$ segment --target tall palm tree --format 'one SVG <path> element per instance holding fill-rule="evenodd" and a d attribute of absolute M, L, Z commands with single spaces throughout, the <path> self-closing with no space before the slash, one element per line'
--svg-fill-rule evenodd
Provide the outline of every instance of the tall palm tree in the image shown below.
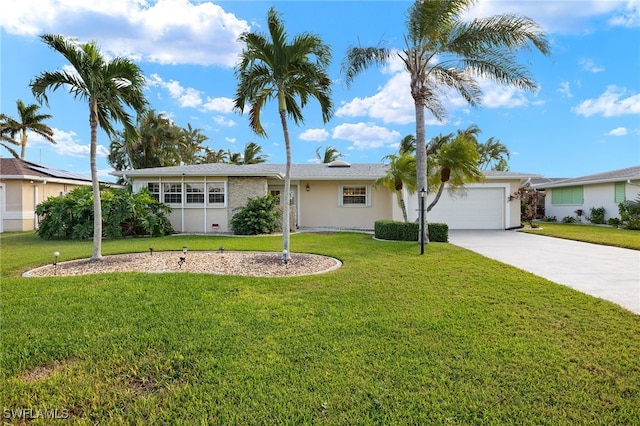
<path fill-rule="evenodd" d="M 325 149 L 323 154 L 320 153 L 321 147 L 318 147 L 315 152 L 318 160 L 319 161 L 324 164 L 330 163 L 340 158 L 345 156 L 339 152 L 338 149 L 328 145 Z"/>
<path fill-rule="evenodd" d="M 290 194 L 291 156 L 291 146 L 287 121 L 287 115 L 297 125 L 303 122 L 302 108 L 305 107 L 310 98 L 315 98 L 320 104 L 323 121 L 326 123 L 333 116 L 333 105 L 331 99 L 331 82 L 327 70 L 331 60 L 331 50 L 318 36 L 307 33 L 298 34 L 290 41 L 278 13 L 272 6 L 267 13 L 268 35 L 257 33 L 244 33 L 238 38 L 245 46 L 235 73 L 239 81 L 234 102 L 234 109 L 244 113 L 246 104 L 250 104 L 249 117 L 251 129 L 260 136 L 266 136 L 266 132 L 261 123 L 261 111 L 268 100 L 276 99 L 284 136 L 286 152 L 286 162 L 284 188 L 284 194 Z M 290 207 L 288 202 L 283 205 L 283 260 L 287 262 L 290 258 L 290 232 L 289 225 Z"/>
<path fill-rule="evenodd" d="M 228 156 L 227 152 L 222 149 L 215 151 L 205 146 L 204 155 L 202 159 L 202 163 L 223 163 L 228 162 Z"/>
<path fill-rule="evenodd" d="M 396 194 L 397 202 L 402 212 L 404 221 L 407 222 L 408 218 L 406 204 L 404 200 L 403 189 L 406 188 L 409 194 L 415 194 L 417 187 L 416 176 L 415 172 L 416 162 L 415 156 L 411 153 L 406 152 L 402 152 L 397 155 L 393 154 L 385 156 L 382 160 L 389 160 L 389 166 L 385 175 L 375 180 L 372 186 L 377 187 L 381 185 L 385 187 Z"/>
<path fill-rule="evenodd" d="M 428 186 L 429 192 L 437 192 L 435 197 L 425 210 L 429 213 L 438 202 L 446 185 L 451 193 L 463 191 L 465 183 L 481 182 L 485 176 L 477 165 L 479 156 L 474 135 L 463 131 L 458 131 L 456 135 L 451 134 L 434 138 L 430 143 L 428 149 L 433 154 L 428 157 Z"/>
<path fill-rule="evenodd" d="M 106 61 L 95 42 L 79 43 L 59 35 L 46 34 L 41 36 L 41 40 L 51 48 L 61 54 L 73 66 L 73 72 L 65 70 L 50 72 L 43 72 L 30 83 L 33 95 L 39 103 L 48 103 L 47 91 L 55 91 L 63 86 L 75 98 L 88 102 L 91 138 L 90 147 L 90 162 L 93 192 L 94 223 L 92 260 L 99 260 L 103 257 L 101 253 L 102 231 L 102 216 L 99 180 L 96 161 L 98 126 L 110 137 L 116 133 L 113 122 L 118 122 L 123 124 L 127 137 L 133 138 L 136 131 L 127 107 L 139 114 L 146 108 L 147 102 L 143 92 L 144 84 L 144 77 L 140 68 L 129 60 L 118 57 Z"/>
<path fill-rule="evenodd" d="M 258 164 L 263 163 L 267 161 L 267 155 L 260 154 L 262 150 L 261 146 L 254 142 L 250 142 L 245 145 L 244 150 L 244 154 L 242 160 L 242 164 Z"/>
<path fill-rule="evenodd" d="M 180 137 L 180 141 L 178 145 L 178 148 L 180 159 L 184 164 L 196 164 L 200 163 L 203 157 L 204 148 L 202 144 L 209 139 L 206 135 L 202 134 L 202 129 L 191 127 L 193 126 L 189 123 L 187 129 L 179 128 Z"/>
<path fill-rule="evenodd" d="M 493 167 L 502 167 L 506 166 L 506 161 L 510 158 L 510 154 L 506 146 L 492 136 L 486 142 L 478 144 L 479 160 L 479 167 L 484 170 L 493 164 Z"/>
<path fill-rule="evenodd" d="M 371 66 L 385 64 L 393 57 L 399 57 L 410 76 L 410 90 L 414 103 L 416 118 L 416 168 L 418 188 L 427 188 L 427 155 L 426 148 L 425 109 L 429 110 L 438 120 L 445 121 L 446 112 L 440 98 L 444 88 L 449 88 L 459 93 L 471 106 L 480 104 L 482 92 L 475 78 L 480 76 L 523 89 L 534 90 L 537 86 L 526 68 L 517 63 L 516 52 L 522 48 L 535 48 L 545 55 L 550 53 L 549 44 L 540 26 L 529 18 L 506 14 L 474 19 L 469 22 L 461 22 L 461 17 L 476 0 L 416 0 L 409 10 L 406 23 L 405 48 L 401 50 L 379 47 L 350 47 L 343 63 L 346 85 L 350 86 L 356 76 Z M 426 214 L 425 219 L 421 226 L 421 239 L 429 240 L 425 230 Z"/>
<path fill-rule="evenodd" d="M 4 114 L 0 114 L 0 121 L 5 132 L 4 136 L 9 136 L 12 140 L 17 134 L 21 135 L 19 141 L 15 140 L 15 144 L 21 147 L 20 159 L 25 159 L 28 139 L 28 132 L 36 133 L 52 144 L 57 144 L 53 137 L 53 130 L 47 125 L 42 122 L 53 117 L 48 114 L 39 114 L 40 105 L 34 104 L 27 105 L 19 98 L 16 102 L 18 113 L 18 120 L 14 119 Z"/>

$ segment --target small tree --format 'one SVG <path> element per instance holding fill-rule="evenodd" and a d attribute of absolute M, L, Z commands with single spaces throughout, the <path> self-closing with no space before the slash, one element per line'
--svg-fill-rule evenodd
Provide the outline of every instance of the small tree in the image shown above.
<path fill-rule="evenodd" d="M 521 200 L 521 221 L 527 223 L 529 226 L 534 227 L 533 222 L 537 214 L 537 208 L 541 200 L 543 200 L 546 195 L 546 193 L 531 187 L 530 183 L 527 183 L 522 186 L 513 194 L 509 197 L 509 201 L 517 200 Z"/>
<path fill-rule="evenodd" d="M 256 198 L 249 198 L 246 206 L 236 209 L 237 213 L 235 213 L 231 220 L 231 226 L 235 235 L 245 235 L 270 234 L 280 229 L 280 219 L 281 215 L 278 209 L 278 198 L 269 194 L 265 196 Z"/>

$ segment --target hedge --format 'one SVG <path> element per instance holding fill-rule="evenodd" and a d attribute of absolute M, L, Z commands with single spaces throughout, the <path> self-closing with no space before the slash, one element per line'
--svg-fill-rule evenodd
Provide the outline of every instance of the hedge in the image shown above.
<path fill-rule="evenodd" d="M 412 241 L 418 241 L 419 229 L 419 224 L 416 222 L 404 222 L 388 220 L 380 220 L 375 222 L 374 227 L 374 234 L 376 238 L 387 240 Z M 428 231 L 429 240 L 436 242 L 448 242 L 448 225 L 445 223 L 428 223 L 427 227 Z"/>

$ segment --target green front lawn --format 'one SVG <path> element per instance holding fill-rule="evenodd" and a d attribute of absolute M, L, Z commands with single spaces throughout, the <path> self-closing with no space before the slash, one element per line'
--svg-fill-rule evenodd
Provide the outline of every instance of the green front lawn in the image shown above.
<path fill-rule="evenodd" d="M 293 234 L 291 251 L 325 254 L 342 259 L 344 267 L 324 275 L 284 278 L 258 278 L 187 274 L 116 274 L 80 277 L 21 278 L 22 270 L 51 261 L 53 251 L 59 251 L 61 260 L 91 256 L 91 242 L 41 241 L 30 233 L 0 235 L 2 271 L 0 381 L 4 421 L 19 423 L 24 420 L 11 413 L 45 414 L 37 410 L 53 410 L 79 424 L 529 424 L 544 425 L 604 424 L 637 424 L 640 417 L 640 317 L 616 305 L 577 292 L 449 244 L 430 243 L 421 257 L 416 242 L 378 242 L 369 235 L 348 233 Z M 104 254 L 133 251 L 180 249 L 185 244 L 192 250 L 216 249 L 280 251 L 280 237 L 173 237 L 104 242 Z"/>
<path fill-rule="evenodd" d="M 521 231 L 541 235 L 605 245 L 615 246 L 625 248 L 640 250 L 640 231 L 633 230 L 619 229 L 607 226 L 601 226 L 581 224 L 568 224 L 544 222 L 535 222 L 541 227 L 536 229 Z"/>

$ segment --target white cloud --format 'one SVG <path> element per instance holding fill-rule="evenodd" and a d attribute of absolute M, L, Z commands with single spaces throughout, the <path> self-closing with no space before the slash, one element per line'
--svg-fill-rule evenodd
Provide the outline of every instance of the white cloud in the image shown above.
<path fill-rule="evenodd" d="M 307 141 L 319 141 L 317 142 L 325 141 L 329 136 L 329 132 L 324 129 L 321 128 L 317 129 L 310 129 L 306 130 L 300 134 L 299 139 Z"/>
<path fill-rule="evenodd" d="M 67 156 L 79 158 L 90 158 L 90 144 L 80 144 L 76 142 L 78 134 L 70 130 L 69 132 L 55 128 L 52 128 L 53 132 L 53 137 L 57 144 L 52 144 L 39 135 L 35 133 L 30 132 L 28 138 L 28 143 L 27 148 L 37 146 L 47 146 L 54 150 L 59 156 Z M 108 148 L 98 143 L 96 155 L 99 157 L 107 157 L 109 153 Z"/>
<path fill-rule="evenodd" d="M 237 125 L 237 124 L 238 123 L 231 119 L 227 119 L 221 116 L 216 116 L 212 117 L 212 119 L 217 125 L 227 127 L 233 127 Z"/>
<path fill-rule="evenodd" d="M 640 94 L 634 94 L 624 97 L 627 93 L 626 89 L 614 85 L 610 85 L 603 94 L 596 99 L 588 99 L 582 102 L 578 106 L 571 108 L 574 112 L 585 117 L 589 117 L 595 114 L 600 114 L 605 117 L 609 117 L 633 114 L 640 114 Z"/>
<path fill-rule="evenodd" d="M 189 64 L 233 66 L 241 49 L 237 39 L 241 33 L 250 30 L 248 23 L 227 12 L 219 5 L 206 1 L 194 3 L 188 0 L 161 0 L 150 2 L 142 0 L 91 0 L 30 0 L 14 2 L 3 8 L 0 18 L 0 25 L 7 33 L 32 36 L 44 33 L 70 34 L 84 41 L 96 40 L 102 50 L 134 59 L 167 64 Z"/>
<path fill-rule="evenodd" d="M 580 61 L 580 65 L 581 65 L 583 70 L 590 72 L 595 73 L 603 72 L 605 69 L 605 67 L 601 65 L 597 64 L 591 59 L 584 59 Z"/>
<path fill-rule="evenodd" d="M 225 137 L 225 141 L 233 144 L 236 143 L 237 139 L 235 138 L 229 137 Z"/>
<path fill-rule="evenodd" d="M 222 113 L 229 113 L 233 112 L 234 102 L 231 98 L 223 97 L 218 97 L 216 98 L 207 98 L 207 102 L 202 105 L 203 109 L 206 111 L 212 111 Z"/>
<path fill-rule="evenodd" d="M 629 2 L 621 0 L 573 0 L 551 1 L 516 1 L 494 0 L 479 0 L 466 16 L 468 18 L 484 17 L 499 14 L 510 13 L 529 17 L 541 25 L 547 33 L 582 33 L 593 30 L 588 26 L 592 25 L 589 19 L 600 16 L 612 16 L 619 13 L 626 4 L 637 2 L 637 0 Z"/>
<path fill-rule="evenodd" d="M 529 103 L 524 90 L 509 86 L 501 85 L 493 81 L 485 79 L 479 79 L 478 81 L 483 93 L 482 101 L 481 105 L 484 107 L 493 108 L 497 108 L 501 107 L 512 108 L 529 105 Z"/>
<path fill-rule="evenodd" d="M 570 98 L 574 96 L 572 95 L 570 87 L 570 83 L 565 81 L 560 83 L 560 87 L 556 90 L 560 93 L 565 97 Z"/>
<path fill-rule="evenodd" d="M 618 127 L 618 128 L 613 129 L 607 133 L 606 134 L 606 135 L 611 136 L 624 136 L 628 134 L 628 130 L 626 128 L 622 127 Z"/>
<path fill-rule="evenodd" d="M 640 27 L 640 0 L 629 0 L 625 6 L 624 10 L 620 10 L 609 20 L 610 24 L 614 26 L 621 26 L 631 28 Z"/>
<path fill-rule="evenodd" d="M 346 123 L 338 125 L 332 130 L 332 139 L 342 139 L 351 141 L 353 145 L 348 149 L 356 149 L 360 150 L 384 147 L 389 147 L 401 137 L 399 132 L 382 127 L 369 123 L 358 122 L 360 123 Z"/>

